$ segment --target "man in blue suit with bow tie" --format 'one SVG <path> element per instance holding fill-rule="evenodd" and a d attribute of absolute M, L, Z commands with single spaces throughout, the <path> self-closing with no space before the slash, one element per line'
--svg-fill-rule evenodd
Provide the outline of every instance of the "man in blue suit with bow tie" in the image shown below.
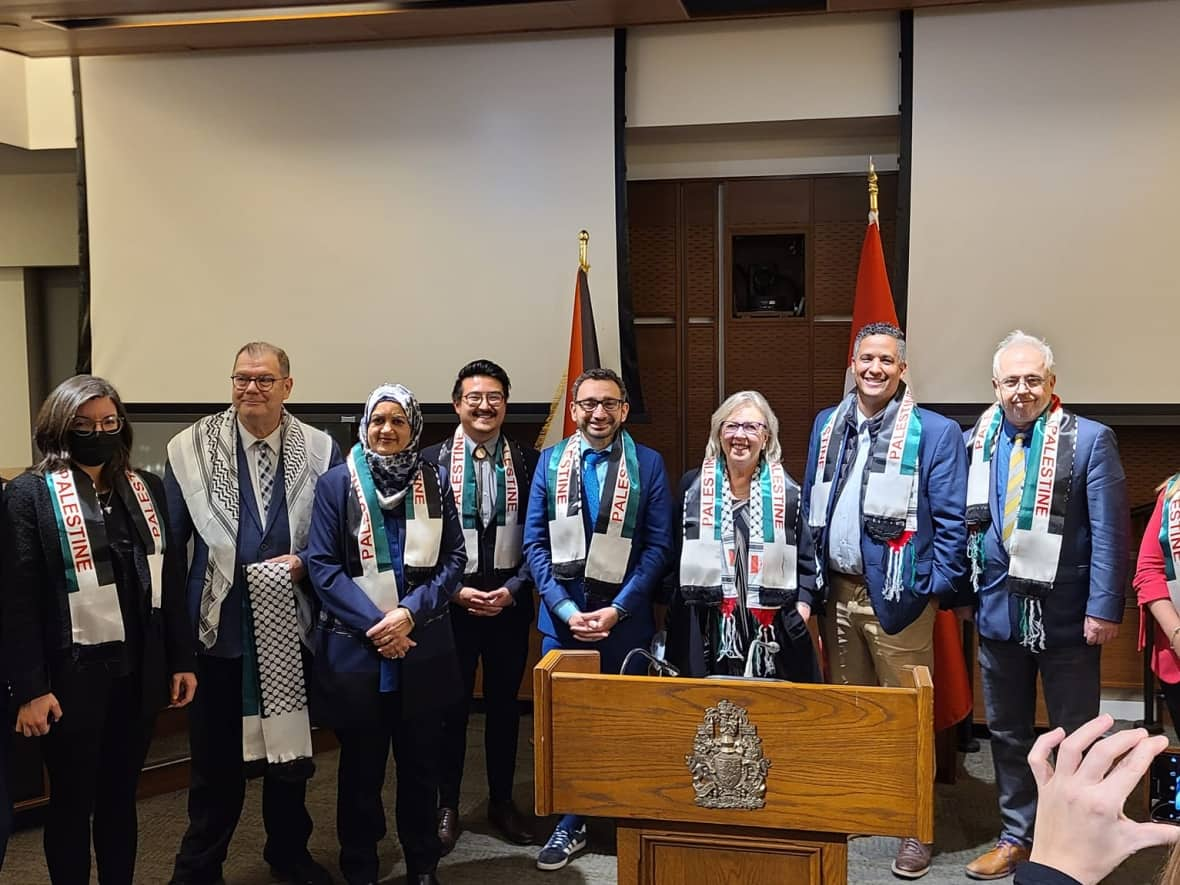
<path fill-rule="evenodd" d="M 1007 877 L 1030 853 L 1038 792 L 1026 758 L 1034 741 L 1036 683 L 1039 672 L 1050 724 L 1070 732 L 1099 714 L 1101 646 L 1116 637 L 1123 613 L 1129 549 L 1129 511 L 1125 478 L 1113 432 L 1107 427 L 1065 410 L 1056 394 L 1052 349 L 1042 340 L 1015 330 L 1000 343 L 993 360 L 993 385 L 997 399 L 966 436 L 970 462 L 967 502 L 971 572 L 980 645 L 979 655 L 1002 823 L 998 844 L 966 866 L 968 877 L 986 880 Z"/>
<path fill-rule="evenodd" d="M 570 407 L 578 432 L 542 452 L 532 484 L 524 538 L 525 554 L 543 603 L 538 618 L 544 652 L 560 648 L 587 648 L 600 652 L 602 673 L 618 673 L 629 649 L 648 646 L 655 631 L 651 597 L 667 571 L 673 549 L 672 504 L 662 459 L 657 452 L 635 443 L 623 427 L 630 409 L 623 380 L 610 369 L 591 369 L 573 383 Z M 539 870 L 557 870 L 586 845 L 585 824 L 574 815 L 565 815 L 536 859 Z M 628 672 L 642 672 L 646 665 L 639 659 Z"/>

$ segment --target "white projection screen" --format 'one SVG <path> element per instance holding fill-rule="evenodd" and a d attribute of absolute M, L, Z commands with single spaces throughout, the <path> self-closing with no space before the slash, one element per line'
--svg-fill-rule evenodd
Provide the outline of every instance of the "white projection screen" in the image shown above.
<path fill-rule="evenodd" d="M 93 366 L 134 403 L 214 403 L 227 401 L 233 354 L 241 343 L 265 338 L 291 354 L 295 403 L 357 403 L 384 379 L 404 382 L 425 402 L 448 402 L 455 371 L 470 358 L 488 357 L 506 366 L 517 402 L 549 402 L 566 364 L 580 228 L 590 231 L 590 281 L 603 362 L 619 365 L 615 209 L 613 36 L 598 32 L 568 36 L 366 48 L 81 59 L 92 283 Z"/>
<path fill-rule="evenodd" d="M 1098 404 L 1174 404 L 1179 400 L 1171 372 L 1180 311 L 1175 229 L 1180 196 L 1180 67 L 1176 63 L 1176 39 L 1180 32 L 1180 2 L 1124 2 L 1061 7 L 1001 8 L 915 12 L 911 225 L 908 318 L 910 359 L 921 399 L 931 403 L 976 403 L 990 400 L 991 353 L 1001 336 L 1015 327 L 1046 337 L 1055 350 L 1060 393 L 1067 402 Z"/>

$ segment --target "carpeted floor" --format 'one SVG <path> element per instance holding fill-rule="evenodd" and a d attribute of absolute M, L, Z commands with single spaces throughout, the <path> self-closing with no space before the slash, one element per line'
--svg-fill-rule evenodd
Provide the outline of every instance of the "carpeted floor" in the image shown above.
<path fill-rule="evenodd" d="M 543 873 L 534 867 L 536 847 L 521 848 L 499 840 L 486 822 L 486 787 L 482 755 L 483 717 L 472 716 L 467 770 L 460 810 L 466 828 L 455 851 L 443 860 L 438 876 L 445 885 L 527 885 L 531 883 L 590 883 L 606 885 L 616 882 L 613 827 L 609 821 L 595 821 L 591 827 L 589 848 L 562 871 Z M 980 753 L 965 756 L 957 785 L 936 787 L 936 853 L 931 873 L 921 881 L 926 885 L 967 882 L 962 865 L 990 846 L 997 833 L 998 817 L 987 742 Z M 140 802 L 140 847 L 136 884 L 163 885 L 168 879 L 175 850 L 187 821 L 184 790 Z M 252 783 L 225 871 L 229 885 L 262 885 L 273 881 L 261 856 L 262 840 L 260 784 Z M 310 848 L 315 857 L 337 875 L 334 826 L 336 754 L 330 752 L 317 757 L 318 772 L 309 790 L 308 806 L 316 825 Z M 888 869 L 897 846 L 896 838 L 866 837 L 851 840 L 848 881 L 854 885 L 898 884 Z M 0 883 L 31 885 L 48 881 L 41 845 L 41 829 L 34 826 L 17 832 L 12 839 Z M 1149 885 L 1165 856 L 1160 849 L 1132 857 L 1106 881 L 1112 885 Z M 388 881 L 400 881 L 405 869 L 393 830 L 392 764 L 385 791 L 391 835 L 381 844 L 382 868 Z M 531 807 L 532 777 L 531 718 L 523 719 L 516 796 L 521 808 Z M 539 841 L 547 837 L 549 821 L 537 821 L 536 831 Z"/>

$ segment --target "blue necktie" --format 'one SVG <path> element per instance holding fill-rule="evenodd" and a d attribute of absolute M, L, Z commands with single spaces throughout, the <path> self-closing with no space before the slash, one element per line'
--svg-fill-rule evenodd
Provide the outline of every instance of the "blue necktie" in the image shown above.
<path fill-rule="evenodd" d="M 592 530 L 597 520 L 600 504 L 600 497 L 601 491 L 597 469 L 598 464 L 608 456 L 609 451 L 600 451 L 590 450 L 585 453 L 582 475 L 584 491 Z"/>

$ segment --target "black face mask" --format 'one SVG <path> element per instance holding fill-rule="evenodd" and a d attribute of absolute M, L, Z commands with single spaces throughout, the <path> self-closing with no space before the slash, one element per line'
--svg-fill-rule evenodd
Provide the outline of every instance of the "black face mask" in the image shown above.
<path fill-rule="evenodd" d="M 106 465 L 118 451 L 122 443 L 122 436 L 121 432 L 111 434 L 100 432 L 89 435 L 84 435 L 71 431 L 69 435 L 69 450 L 72 459 L 82 466 L 95 467 Z"/>

